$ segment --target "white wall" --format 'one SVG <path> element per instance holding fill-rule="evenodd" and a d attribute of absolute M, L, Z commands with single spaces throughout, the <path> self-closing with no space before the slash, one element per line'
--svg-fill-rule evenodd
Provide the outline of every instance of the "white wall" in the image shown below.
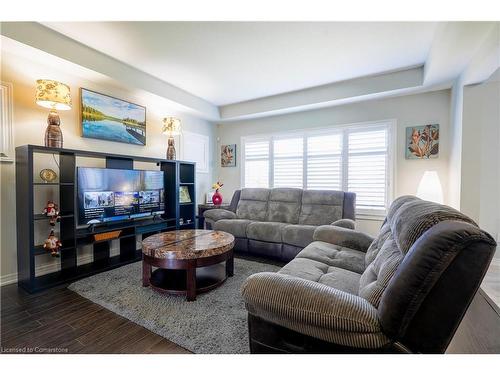
<path fill-rule="evenodd" d="M 183 130 L 209 136 L 211 152 L 210 151 L 209 173 L 197 173 L 197 201 L 203 200 L 205 191 L 209 189 L 213 179 L 215 135 L 215 124 L 172 110 L 167 101 L 135 90 L 131 91 L 121 86 L 119 82 L 114 82 L 107 79 L 98 80 L 99 76 L 94 80 L 83 79 L 79 70 L 75 68 L 78 73 L 72 74 L 71 66 L 64 66 L 45 64 L 41 60 L 36 61 L 2 50 L 1 73 L 1 81 L 12 82 L 14 97 L 13 120 L 14 142 L 16 146 L 27 144 L 43 144 L 44 134 L 48 110 L 39 106 L 34 103 L 35 80 L 41 78 L 55 79 L 70 85 L 73 101 L 73 110 L 60 112 L 64 142 L 64 147 L 137 156 L 164 158 L 166 150 L 166 137 L 161 134 L 162 118 L 169 115 L 175 115 L 181 118 Z M 80 86 L 144 105 L 147 109 L 147 146 L 140 146 L 82 138 L 80 134 L 79 109 L 79 90 Z M 2 282 L 11 281 L 17 272 L 16 257 L 16 244 L 15 167 L 14 163 L 1 163 L 1 270 Z M 181 145 L 176 142 L 177 156 L 179 157 Z"/>
<path fill-rule="evenodd" d="M 451 90 L 450 115 L 450 131 L 448 137 L 450 141 L 449 170 L 448 191 L 448 202 L 453 208 L 460 209 L 461 182 L 462 164 L 462 126 L 463 104 L 463 85 L 460 79 L 457 79 L 454 83 Z"/>
<path fill-rule="evenodd" d="M 448 190 L 448 160 L 450 152 L 449 141 L 446 135 L 449 131 L 450 97 L 450 90 L 443 90 L 428 93 L 350 104 L 323 109 L 258 119 L 230 122 L 219 124 L 217 128 L 218 146 L 216 150 L 218 167 L 218 179 L 225 184 L 222 191 L 226 201 L 230 199 L 234 190 L 240 188 L 241 174 L 241 137 L 245 136 L 311 128 L 317 128 L 361 122 L 393 119 L 397 120 L 396 174 L 395 189 L 395 197 L 406 194 L 415 194 L 421 177 L 426 170 L 436 170 L 440 177 L 444 192 Z M 427 160 L 405 160 L 405 127 L 435 123 L 440 124 L 441 137 L 439 158 Z M 237 168 L 221 168 L 219 160 L 220 146 L 224 144 L 237 144 Z M 376 233 L 380 225 L 380 221 L 373 222 L 362 220 L 359 228 L 370 233 Z"/>
<path fill-rule="evenodd" d="M 477 85 L 465 86 L 463 100 L 463 120 L 462 125 L 463 131 L 461 177 L 461 210 L 478 222 L 480 226 L 494 236 L 498 236 L 500 232 L 500 103 L 500 83 L 497 79 Z"/>

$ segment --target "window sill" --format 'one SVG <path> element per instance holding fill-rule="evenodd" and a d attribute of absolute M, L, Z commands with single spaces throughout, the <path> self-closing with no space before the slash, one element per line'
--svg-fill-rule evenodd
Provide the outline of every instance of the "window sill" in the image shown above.
<path fill-rule="evenodd" d="M 374 213 L 370 214 L 368 213 L 365 213 L 361 214 L 357 214 L 356 216 L 356 220 L 378 221 L 383 222 L 386 216 L 386 214 L 384 213 Z"/>

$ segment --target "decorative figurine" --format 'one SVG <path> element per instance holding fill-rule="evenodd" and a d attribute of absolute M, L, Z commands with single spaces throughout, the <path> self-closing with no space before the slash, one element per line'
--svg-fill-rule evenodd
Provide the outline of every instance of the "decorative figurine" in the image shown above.
<path fill-rule="evenodd" d="M 63 245 L 55 235 L 53 230 L 52 228 L 48 237 L 44 242 L 44 246 L 43 244 L 44 249 L 49 250 L 50 250 L 52 256 L 55 257 L 59 257 L 59 248 Z"/>
<path fill-rule="evenodd" d="M 57 178 L 57 173 L 51 169 L 50 168 L 48 169 L 42 169 L 39 174 L 40 178 L 46 183 L 49 183 L 55 181 Z"/>
<path fill-rule="evenodd" d="M 45 215 L 50 218 L 49 223 L 51 226 L 55 226 L 56 222 L 58 222 L 60 218 L 58 207 L 53 201 L 49 200 L 47 204 L 42 213 Z"/>

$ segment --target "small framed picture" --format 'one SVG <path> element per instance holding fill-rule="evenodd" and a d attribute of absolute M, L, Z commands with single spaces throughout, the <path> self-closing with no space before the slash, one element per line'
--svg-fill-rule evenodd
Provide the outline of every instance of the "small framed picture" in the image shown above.
<path fill-rule="evenodd" d="M 439 131 L 439 124 L 428 124 L 428 125 L 408 127 L 406 129 L 406 159 L 424 159 L 437 158 L 439 154 L 439 140 L 440 136 Z"/>
<path fill-rule="evenodd" d="M 213 202 L 213 200 L 212 199 L 215 192 L 213 191 L 211 191 L 206 193 L 206 203 L 208 204 L 212 204 Z"/>
<path fill-rule="evenodd" d="M 191 199 L 189 192 L 188 186 L 180 186 L 179 193 L 179 202 L 182 203 L 190 203 L 192 202 Z"/>
<path fill-rule="evenodd" d="M 236 144 L 232 144 L 228 145 L 222 145 L 221 148 L 221 167 L 236 167 Z"/>

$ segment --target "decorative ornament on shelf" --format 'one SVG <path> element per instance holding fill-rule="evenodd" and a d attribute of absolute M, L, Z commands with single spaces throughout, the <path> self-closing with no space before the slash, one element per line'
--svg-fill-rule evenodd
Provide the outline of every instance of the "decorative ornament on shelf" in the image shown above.
<path fill-rule="evenodd" d="M 72 106 L 72 103 L 69 85 L 52 80 L 41 79 L 36 81 L 36 90 L 35 103 L 50 110 L 47 121 L 47 126 L 45 134 L 45 146 L 50 147 L 63 148 L 63 136 L 60 127 L 60 119 L 57 110 L 70 110 Z"/>
<path fill-rule="evenodd" d="M 46 250 L 50 251 L 52 256 L 55 257 L 59 257 L 59 250 L 62 245 L 62 244 L 59 240 L 55 235 L 53 230 L 52 228 L 48 237 L 45 241 L 43 246 Z"/>
<path fill-rule="evenodd" d="M 55 226 L 55 225 L 59 220 L 60 218 L 58 206 L 54 202 L 49 200 L 46 205 L 46 206 L 43 211 L 44 215 L 50 218 L 49 223 L 51 226 Z"/>
<path fill-rule="evenodd" d="M 181 122 L 179 118 L 173 117 L 167 117 L 163 119 L 163 128 L 162 130 L 164 134 L 168 136 L 168 146 L 166 156 L 167 160 L 176 160 L 176 154 L 174 136 L 180 134 L 181 130 Z"/>
<path fill-rule="evenodd" d="M 223 198 L 219 191 L 223 186 L 223 184 L 218 181 L 218 182 L 212 185 L 212 189 L 215 189 L 215 192 L 212 197 L 212 201 L 214 205 L 219 206 L 222 204 Z"/>
<path fill-rule="evenodd" d="M 50 183 L 56 180 L 57 178 L 57 173 L 53 170 L 49 168 L 47 169 L 42 169 L 39 174 L 40 178 L 46 183 Z"/>

